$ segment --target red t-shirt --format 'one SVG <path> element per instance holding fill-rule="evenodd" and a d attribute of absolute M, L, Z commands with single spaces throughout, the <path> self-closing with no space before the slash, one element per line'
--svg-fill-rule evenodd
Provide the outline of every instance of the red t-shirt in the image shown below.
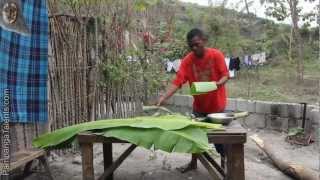
<path fill-rule="evenodd" d="M 218 81 L 224 76 L 229 76 L 228 70 L 226 66 L 223 53 L 216 49 L 210 48 L 206 48 L 205 55 L 201 58 L 196 57 L 193 52 L 189 53 L 182 61 L 180 67 L 173 84 L 180 87 L 188 81 L 190 86 L 193 82 L 210 81 Z M 194 97 L 193 110 L 197 112 L 204 113 L 215 113 L 224 111 L 227 101 L 226 89 L 225 89 L 224 85 L 220 85 L 217 90 L 207 93 L 208 94 L 196 95 Z"/>

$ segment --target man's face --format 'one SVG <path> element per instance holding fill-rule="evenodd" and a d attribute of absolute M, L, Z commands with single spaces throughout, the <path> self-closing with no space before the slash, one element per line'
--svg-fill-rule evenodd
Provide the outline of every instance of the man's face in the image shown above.
<path fill-rule="evenodd" d="M 195 36 L 188 44 L 190 48 L 195 54 L 198 57 L 203 57 L 205 49 L 205 42 L 203 38 L 198 36 Z"/>

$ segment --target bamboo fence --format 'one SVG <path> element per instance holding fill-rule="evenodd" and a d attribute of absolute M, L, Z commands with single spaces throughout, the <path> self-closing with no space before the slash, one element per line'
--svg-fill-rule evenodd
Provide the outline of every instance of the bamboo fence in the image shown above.
<path fill-rule="evenodd" d="M 118 118 L 131 117 L 139 114 L 142 110 L 142 98 L 144 95 L 143 76 L 130 77 L 130 80 L 114 81 L 103 78 L 103 69 L 101 69 L 101 65 L 107 66 L 115 64 L 121 55 L 126 53 L 128 47 L 141 40 L 140 34 L 142 30 L 153 32 L 156 36 L 159 30 L 155 28 L 158 24 L 159 19 L 164 12 L 159 9 L 155 8 L 139 12 L 133 10 L 131 1 L 126 1 L 125 7 L 123 4 L 112 6 L 103 7 L 102 17 L 108 17 L 108 20 L 101 21 L 101 16 L 96 15 L 90 16 L 81 16 L 70 13 L 61 12 L 56 5 L 57 0 L 48 1 L 49 7 L 49 25 L 50 29 L 49 38 L 48 97 L 48 123 L 44 124 L 34 123 L 24 124 L 12 123 L 10 129 L 11 133 L 11 153 L 32 148 L 32 139 L 41 134 L 72 125 L 85 122 L 109 118 Z M 173 24 L 172 18 L 168 17 L 173 15 L 167 13 L 165 19 L 170 22 L 170 32 Z M 136 69 L 129 67 L 127 71 L 136 71 Z M 145 66 L 146 70 L 151 66 Z M 100 81 L 104 81 L 102 87 Z M 67 151 L 58 151 L 58 153 L 63 152 Z"/>

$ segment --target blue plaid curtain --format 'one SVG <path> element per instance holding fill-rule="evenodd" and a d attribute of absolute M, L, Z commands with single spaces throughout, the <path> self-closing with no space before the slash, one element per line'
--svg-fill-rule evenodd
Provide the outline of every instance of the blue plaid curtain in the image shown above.
<path fill-rule="evenodd" d="M 0 28 L 0 94 L 1 118 L 0 122 L 3 121 L 5 115 L 2 110 L 7 106 L 6 102 L 9 91 L 10 110 L 11 112 L 10 122 L 18 122 L 22 123 L 33 122 L 44 122 L 48 120 L 47 105 L 47 82 L 48 60 L 48 14 L 46 0 L 21 0 L 23 15 L 31 32 L 31 36 L 25 36 L 4 30 Z"/>

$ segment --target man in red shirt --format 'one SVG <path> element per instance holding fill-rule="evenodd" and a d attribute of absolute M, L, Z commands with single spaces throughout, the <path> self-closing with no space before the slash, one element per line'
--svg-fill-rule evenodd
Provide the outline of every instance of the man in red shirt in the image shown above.
<path fill-rule="evenodd" d="M 207 39 L 204 34 L 200 29 L 195 28 L 190 31 L 187 35 L 187 42 L 191 50 L 191 52 L 183 59 L 176 77 L 173 81 L 171 86 L 168 90 L 165 95 L 161 96 L 158 101 L 158 106 L 162 105 L 164 101 L 171 97 L 184 83 L 188 82 L 190 86 L 194 82 L 205 82 L 212 81 L 216 82 L 218 89 L 209 93 L 200 95 L 195 95 L 193 105 L 193 114 L 198 117 L 205 116 L 211 113 L 216 113 L 223 112 L 225 109 L 227 101 L 226 90 L 224 84 L 228 81 L 229 77 L 229 73 L 225 63 L 224 56 L 219 50 L 212 48 L 206 48 L 205 45 Z M 197 168 L 197 160 L 195 156 L 192 156 L 191 163 L 185 168 L 181 170 L 184 172 L 193 169 Z M 216 148 L 219 153 L 224 157 L 223 147 L 222 145 L 216 144 Z"/>

